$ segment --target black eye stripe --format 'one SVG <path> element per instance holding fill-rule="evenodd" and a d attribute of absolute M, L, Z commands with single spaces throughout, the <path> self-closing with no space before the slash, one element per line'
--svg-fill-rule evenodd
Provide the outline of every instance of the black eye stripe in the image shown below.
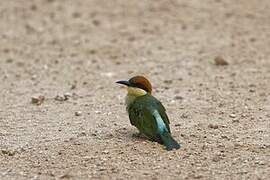
<path fill-rule="evenodd" d="M 148 92 L 147 87 L 146 87 L 143 85 L 139 83 L 134 83 L 136 84 L 132 83 L 131 84 L 132 87 L 136 87 L 144 90 L 147 92 Z"/>

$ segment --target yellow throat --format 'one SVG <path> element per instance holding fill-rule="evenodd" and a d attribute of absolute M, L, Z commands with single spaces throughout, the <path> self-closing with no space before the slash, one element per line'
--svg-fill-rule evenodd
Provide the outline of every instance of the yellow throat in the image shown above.
<path fill-rule="evenodd" d="M 144 90 L 139 88 L 133 87 L 127 87 L 128 95 L 127 93 L 126 100 L 126 104 L 127 106 L 132 103 L 135 99 L 137 97 L 142 96 L 147 94 L 148 93 Z"/>

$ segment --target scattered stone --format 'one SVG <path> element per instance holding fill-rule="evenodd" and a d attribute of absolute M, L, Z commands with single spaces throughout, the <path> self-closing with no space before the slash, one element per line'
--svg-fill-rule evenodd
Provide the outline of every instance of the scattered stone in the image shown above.
<path fill-rule="evenodd" d="M 230 114 L 229 117 L 234 118 L 236 118 L 236 115 L 234 114 Z"/>
<path fill-rule="evenodd" d="M 14 156 L 15 155 L 15 151 L 5 150 L 1 150 L 1 152 L 3 155 Z"/>
<path fill-rule="evenodd" d="M 75 116 L 81 116 L 82 114 L 82 112 L 80 111 L 76 111 L 75 114 Z"/>
<path fill-rule="evenodd" d="M 54 99 L 57 101 L 67 101 L 71 96 L 72 98 L 72 94 L 70 93 L 65 93 L 62 95 L 56 95 L 56 97 Z"/>
<path fill-rule="evenodd" d="M 241 114 L 242 119 L 243 118 L 247 117 L 247 115 L 245 114 Z"/>
<path fill-rule="evenodd" d="M 221 135 L 222 140 L 223 139 L 225 139 L 229 140 L 230 138 L 229 137 L 225 135 Z"/>
<path fill-rule="evenodd" d="M 68 93 L 64 93 L 64 97 L 67 99 L 68 99 L 73 96 L 71 95 L 73 94 L 66 92 Z"/>
<path fill-rule="evenodd" d="M 195 174 L 194 177 L 194 179 L 202 179 L 204 176 L 200 174 Z"/>
<path fill-rule="evenodd" d="M 70 89 L 72 90 L 76 88 L 77 85 L 75 84 L 76 83 L 72 84 Z"/>
<path fill-rule="evenodd" d="M 37 79 L 37 75 L 35 74 L 31 76 L 31 80 L 35 81 Z"/>
<path fill-rule="evenodd" d="M 172 84 L 173 81 L 171 80 L 164 80 L 164 83 L 167 84 Z"/>
<path fill-rule="evenodd" d="M 86 133 L 84 132 L 82 132 L 78 134 L 77 137 L 81 137 L 86 136 Z"/>
<path fill-rule="evenodd" d="M 73 145 L 81 145 L 83 143 L 79 142 L 75 141 L 77 142 L 73 142 Z"/>
<path fill-rule="evenodd" d="M 101 111 L 96 110 L 95 113 L 97 114 L 101 114 Z"/>
<path fill-rule="evenodd" d="M 93 25 L 98 26 L 102 23 L 98 20 L 94 20 L 92 21 Z"/>
<path fill-rule="evenodd" d="M 256 161 L 255 160 L 255 164 L 261 165 L 265 165 L 266 163 L 263 161 L 258 161 L 260 160 Z"/>
<path fill-rule="evenodd" d="M 241 122 L 237 119 L 233 119 L 232 122 L 234 123 L 238 123 Z"/>
<path fill-rule="evenodd" d="M 218 66 L 222 66 L 229 65 L 229 64 L 225 59 L 220 56 L 217 56 L 214 60 L 216 65 Z"/>
<path fill-rule="evenodd" d="M 101 152 L 103 153 L 101 154 L 109 154 L 109 151 L 105 150 Z"/>
<path fill-rule="evenodd" d="M 248 86 L 252 88 L 255 88 L 256 86 L 256 84 L 249 84 Z"/>
<path fill-rule="evenodd" d="M 176 80 L 180 81 L 183 81 L 183 78 L 179 78 Z"/>
<path fill-rule="evenodd" d="M 10 49 L 8 48 L 4 48 L 3 51 L 5 53 L 9 53 L 10 51 Z"/>
<path fill-rule="evenodd" d="M 181 96 L 178 95 L 173 98 L 176 100 L 181 100 L 185 99 Z"/>
<path fill-rule="evenodd" d="M 30 8 L 32 11 L 36 11 L 37 10 L 37 6 L 34 4 L 33 3 L 30 7 Z"/>
<path fill-rule="evenodd" d="M 97 53 L 98 52 L 94 49 L 92 49 L 88 51 L 88 53 L 93 55 Z M 92 61 L 92 63 L 96 63 L 97 62 L 94 58 Z"/>
<path fill-rule="evenodd" d="M 218 125 L 214 124 L 209 124 L 208 127 L 214 129 L 218 129 Z"/>
<path fill-rule="evenodd" d="M 97 170 L 100 171 L 106 171 L 108 169 L 104 167 L 101 167 Z"/>
<path fill-rule="evenodd" d="M 12 63 L 13 61 L 13 59 L 9 58 L 6 60 L 6 63 Z"/>
<path fill-rule="evenodd" d="M 221 156 L 220 158 L 217 154 L 216 156 L 214 156 L 212 160 L 213 162 L 217 162 L 221 160 Z"/>
<path fill-rule="evenodd" d="M 97 133 L 91 133 L 91 136 L 97 136 Z"/>
<path fill-rule="evenodd" d="M 115 63 L 116 65 L 120 65 L 122 63 L 120 61 L 116 61 Z"/>
<path fill-rule="evenodd" d="M 73 12 L 72 15 L 73 18 L 80 18 L 81 17 L 81 13 L 77 12 Z"/>
<path fill-rule="evenodd" d="M 33 96 L 31 99 L 32 104 L 40 105 L 44 102 L 45 98 L 46 97 L 41 95 L 39 96 Z"/>
<path fill-rule="evenodd" d="M 55 98 L 56 101 L 64 101 L 68 99 L 65 99 L 65 97 L 61 95 L 57 95 Z"/>
<path fill-rule="evenodd" d="M 183 113 L 181 116 L 181 118 L 185 119 L 188 118 L 188 114 L 187 113 Z"/>
<path fill-rule="evenodd" d="M 248 40 L 250 40 L 250 42 L 256 42 L 257 39 L 254 37 L 252 37 Z"/>

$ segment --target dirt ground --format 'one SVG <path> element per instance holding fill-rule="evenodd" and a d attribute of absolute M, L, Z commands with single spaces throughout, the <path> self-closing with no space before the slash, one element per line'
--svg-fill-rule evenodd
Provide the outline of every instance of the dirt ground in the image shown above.
<path fill-rule="evenodd" d="M 0 179 L 253 179 L 270 179 L 270 20 L 270 0 L 207 0 L 203 1 L 195 0 L 157 0 L 153 1 L 141 0 L 117 0 L 113 1 L 97 0 L 29 0 L 25 1 L 17 0 L 7 1 L 1 0 L 0 5 L 0 174 Z M 125 90 L 114 82 L 126 79 L 139 74 L 146 75 L 152 82 L 154 90 L 153 94 L 165 105 L 170 119 L 173 136 L 182 146 L 180 150 L 168 152 L 159 144 L 136 137 L 137 130 L 130 125 L 124 104 Z M 44 96 L 45 100 L 39 105 L 31 103 L 31 97 Z M 230 64 L 222 66 L 216 65 L 214 60 L 218 55 Z"/>

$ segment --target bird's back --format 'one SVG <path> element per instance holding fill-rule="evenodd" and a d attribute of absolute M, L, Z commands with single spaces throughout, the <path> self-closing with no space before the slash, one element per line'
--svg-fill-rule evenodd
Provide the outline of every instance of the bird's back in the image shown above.
<path fill-rule="evenodd" d="M 159 142 L 160 140 L 159 134 L 164 130 L 170 133 L 169 120 L 167 115 L 165 111 L 166 111 L 162 104 L 156 98 L 149 94 L 147 94 L 143 96 L 136 97 L 132 103 L 128 105 L 127 109 L 128 111 L 131 124 L 135 126 L 139 129 L 139 131 L 145 135 L 149 138 Z"/>

